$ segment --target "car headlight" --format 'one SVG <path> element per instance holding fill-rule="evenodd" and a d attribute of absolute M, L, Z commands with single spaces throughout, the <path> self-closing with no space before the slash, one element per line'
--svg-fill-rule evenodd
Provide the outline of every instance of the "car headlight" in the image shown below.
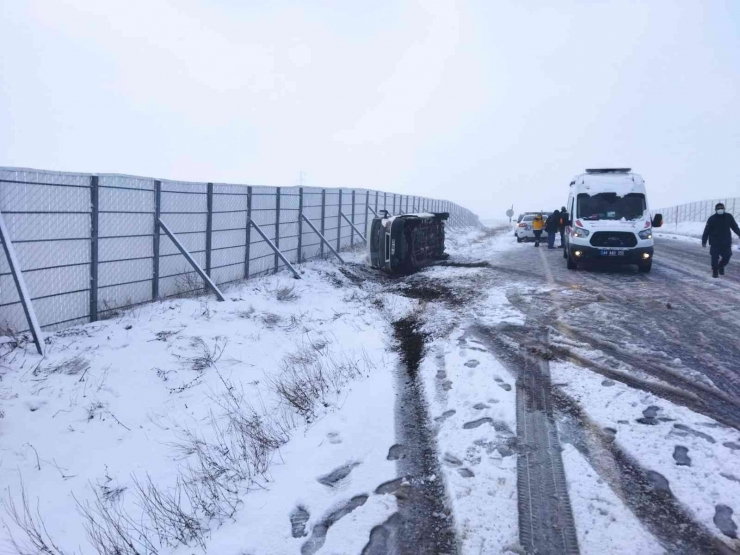
<path fill-rule="evenodd" d="M 591 233 L 587 230 L 582 228 L 577 227 L 573 227 L 572 230 L 572 235 L 576 237 L 582 238 L 586 237 Z"/>
<path fill-rule="evenodd" d="M 652 239 L 652 229 L 646 229 L 644 230 L 639 232 L 638 235 L 640 239 L 646 240 L 648 239 Z"/>

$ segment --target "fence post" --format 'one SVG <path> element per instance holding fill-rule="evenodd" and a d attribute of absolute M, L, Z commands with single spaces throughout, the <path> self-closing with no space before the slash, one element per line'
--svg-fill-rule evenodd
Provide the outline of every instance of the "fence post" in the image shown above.
<path fill-rule="evenodd" d="M 299 198 L 298 221 L 298 231 L 297 254 L 297 262 L 299 265 L 302 261 L 302 238 L 303 230 L 302 228 L 303 220 L 302 216 L 303 212 L 303 187 L 299 187 Z"/>
<path fill-rule="evenodd" d="M 354 226 L 355 223 L 355 191 L 353 188 L 351 196 L 351 221 Z M 350 246 L 353 247 L 354 243 L 354 230 L 350 228 Z"/>
<path fill-rule="evenodd" d="M 245 269 L 244 271 L 245 279 L 248 279 L 250 275 L 250 260 L 251 238 L 251 222 L 252 200 L 252 186 L 247 186 L 247 211 L 246 220 L 245 241 L 246 239 L 245 248 Z"/>
<path fill-rule="evenodd" d="M 405 213 L 409 213 L 409 195 L 406 195 L 406 206 Z"/>
<path fill-rule="evenodd" d="M 365 210 L 364 226 L 366 235 L 367 237 L 368 231 L 369 209 L 370 190 L 366 191 Z"/>
<path fill-rule="evenodd" d="M 378 205 L 379 193 L 377 190 L 375 193 L 375 213 L 378 213 Z"/>
<path fill-rule="evenodd" d="M 321 199 L 321 216 L 320 227 L 321 235 L 325 237 L 325 198 L 326 190 L 322 188 Z M 324 244 L 325 243 L 321 242 L 320 248 L 320 252 L 322 259 L 324 256 Z"/>
<path fill-rule="evenodd" d="M 341 233 L 342 221 L 341 217 L 342 211 L 342 200 L 343 192 L 341 188 L 339 190 L 339 202 L 337 218 L 338 227 L 337 230 L 337 243 L 336 250 L 339 251 L 341 246 Z"/>
<path fill-rule="evenodd" d="M 276 187 L 276 206 L 275 229 L 275 239 L 274 244 L 279 251 L 280 245 L 280 221 L 281 189 Z M 279 264 L 279 256 L 277 251 L 274 256 L 274 272 L 277 273 Z"/>
<path fill-rule="evenodd" d="M 98 279 L 99 245 L 98 239 L 99 231 L 99 180 L 98 176 L 91 176 L 90 200 L 91 210 L 91 252 L 90 275 L 90 292 L 89 297 L 90 305 L 89 309 L 90 315 L 90 321 L 94 322 L 98 320 Z"/>
<path fill-rule="evenodd" d="M 205 272 L 210 278 L 211 276 L 212 239 L 212 228 L 213 206 L 213 183 L 208 182 L 207 185 L 207 211 L 206 234 L 206 255 Z"/>
<path fill-rule="evenodd" d="M 9 232 L 6 226 L 1 211 L 0 214 L 0 238 L 9 268 L 14 280 L 19 297 L 36 347 L 39 354 L 43 357 L 45 354 L 45 345 L 40 326 L 38 322 L 33 304 L 23 276 L 22 270 L 14 249 Z"/>
<path fill-rule="evenodd" d="M 155 300 L 159 297 L 159 285 L 160 263 L 159 255 L 160 253 L 160 230 L 159 219 L 161 215 L 161 181 L 157 180 L 154 183 L 154 202 L 155 206 L 154 223 L 153 248 L 153 266 L 152 289 L 152 299 Z"/>

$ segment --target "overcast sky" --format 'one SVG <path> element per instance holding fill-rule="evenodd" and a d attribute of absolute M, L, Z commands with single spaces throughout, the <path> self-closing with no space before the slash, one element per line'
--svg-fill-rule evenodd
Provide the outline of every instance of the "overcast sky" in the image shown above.
<path fill-rule="evenodd" d="M 498 216 L 513 203 L 516 211 L 563 205 L 571 177 L 589 167 L 628 166 L 645 177 L 652 207 L 722 196 L 740 196 L 740 1 L 552 1 L 431 1 L 125 0 L 0 0 L 0 164 L 71 171 L 115 172 L 175 179 L 294 186 L 303 171 L 305 185 L 365 187 L 455 200 L 485 218 Z"/>

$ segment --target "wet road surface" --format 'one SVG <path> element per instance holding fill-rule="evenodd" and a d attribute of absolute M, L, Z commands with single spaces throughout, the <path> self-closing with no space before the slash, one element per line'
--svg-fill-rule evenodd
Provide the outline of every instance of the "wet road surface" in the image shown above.
<path fill-rule="evenodd" d="M 495 271 L 516 276 L 515 282 L 534 285 L 531 292 L 512 291 L 508 298 L 516 307 L 554 329 L 554 342 L 558 335 L 590 345 L 626 362 L 647 374 L 702 395 L 711 394 L 724 415 L 708 414 L 736 425 L 740 422 L 740 370 L 740 264 L 731 263 L 724 278 L 711 278 L 708 250 L 688 243 L 668 240 L 657 240 L 653 268 L 651 274 L 641 274 L 632 266 L 566 270 L 562 249 L 550 250 L 540 248 L 534 257 L 530 245 L 504 253 L 496 263 Z"/>
<path fill-rule="evenodd" d="M 529 326 L 504 326 L 496 331 L 519 347 L 519 352 L 569 360 L 569 346 L 575 345 L 599 351 L 644 376 L 647 384 L 659 380 L 667 387 L 663 390 L 642 384 L 629 383 L 702 413 L 738 430 L 740 425 L 740 264 L 730 265 L 724 278 L 712 279 L 708 250 L 685 241 L 657 239 L 652 273 L 640 274 L 635 267 L 590 267 L 567 271 L 562 249 L 536 249 L 526 244 L 501 254 L 492 263 L 491 273 L 498 276 L 498 285 L 506 288 L 509 301 L 527 315 Z M 673 497 L 669 489 L 655 486 L 663 476 L 639 467 L 604 434 L 593 434 L 582 411 L 569 399 L 555 392 L 553 404 L 563 427 L 569 428 L 569 439 L 613 488 L 624 492 L 624 502 L 670 553 L 733 553 L 731 549 L 712 537 Z M 542 346 L 542 332 L 533 337 L 525 330 L 539 325 L 549 329 L 550 344 Z M 533 553 L 536 547 L 528 548 L 529 532 L 519 530 L 523 546 Z M 574 361 L 598 371 L 588 358 Z M 498 354 L 506 358 L 506 348 L 499 345 Z M 520 512 L 534 510 L 520 502 Z"/>

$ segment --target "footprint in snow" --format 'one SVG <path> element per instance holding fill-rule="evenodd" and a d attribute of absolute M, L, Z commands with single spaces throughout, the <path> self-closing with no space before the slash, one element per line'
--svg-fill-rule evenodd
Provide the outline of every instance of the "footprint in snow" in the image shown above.
<path fill-rule="evenodd" d="M 395 444 L 390 447 L 387 457 L 387 460 L 391 461 L 392 460 L 399 460 L 406 457 L 406 450 L 404 446 L 400 444 Z"/>
<path fill-rule="evenodd" d="M 497 377 L 493 379 L 495 380 L 495 381 L 499 386 L 500 387 L 506 391 L 511 391 L 512 387 L 508 384 L 504 382 L 501 378 Z"/>
<path fill-rule="evenodd" d="M 484 424 L 488 423 L 489 424 L 493 424 L 493 419 L 489 417 L 485 417 L 476 420 L 464 423 L 463 426 L 464 429 L 472 429 L 477 428 Z"/>
<path fill-rule="evenodd" d="M 661 492 L 670 492 L 669 481 L 661 474 L 655 471 L 647 471 L 647 477 L 648 481 L 654 490 Z"/>
<path fill-rule="evenodd" d="M 311 536 L 303 545 L 301 549 L 301 555 L 313 555 L 319 551 L 326 541 L 326 536 L 331 526 L 342 518 L 356 509 L 364 505 L 368 499 L 368 495 L 359 495 L 352 498 L 346 503 L 333 511 L 313 527 Z"/>
<path fill-rule="evenodd" d="M 359 466 L 360 462 L 353 462 L 337 468 L 327 475 L 317 478 L 317 481 L 322 484 L 333 488 L 338 483 L 347 477 L 355 467 Z"/>
<path fill-rule="evenodd" d="M 713 521 L 723 534 L 733 539 L 737 539 L 737 530 L 738 528 L 732 517 L 733 515 L 733 508 L 721 504 L 716 506 Z"/>
<path fill-rule="evenodd" d="M 407 488 L 409 484 L 405 477 L 401 477 L 382 483 L 376 488 L 374 493 L 379 495 L 386 494 L 394 494 L 401 493 Z"/>
<path fill-rule="evenodd" d="M 447 419 L 456 414 L 456 410 L 452 409 L 451 409 L 447 411 L 446 411 L 441 415 L 437 417 L 433 418 L 435 422 L 443 422 Z"/>
<path fill-rule="evenodd" d="M 674 430 L 678 430 L 685 433 L 683 435 L 687 435 L 689 434 L 698 437 L 707 441 L 712 444 L 716 443 L 716 441 L 713 437 L 708 434 L 693 429 L 683 424 L 674 424 Z M 682 435 L 680 433 L 677 435 Z"/>
<path fill-rule="evenodd" d="M 661 410 L 660 407 L 654 406 L 650 406 L 643 410 L 643 417 L 637 419 L 637 422 L 646 425 L 657 425 L 660 423 L 657 418 L 657 413 Z"/>
<path fill-rule="evenodd" d="M 477 360 L 473 359 L 468 361 L 463 365 L 469 368 L 476 368 L 481 363 Z"/>
<path fill-rule="evenodd" d="M 676 445 L 674 449 L 673 457 L 676 462 L 677 466 L 691 466 L 691 460 L 688 454 L 689 449 L 683 446 Z"/>
<path fill-rule="evenodd" d="M 290 519 L 292 531 L 292 538 L 298 538 L 307 536 L 306 525 L 310 517 L 308 510 L 304 506 L 299 506 L 290 514 Z"/>

